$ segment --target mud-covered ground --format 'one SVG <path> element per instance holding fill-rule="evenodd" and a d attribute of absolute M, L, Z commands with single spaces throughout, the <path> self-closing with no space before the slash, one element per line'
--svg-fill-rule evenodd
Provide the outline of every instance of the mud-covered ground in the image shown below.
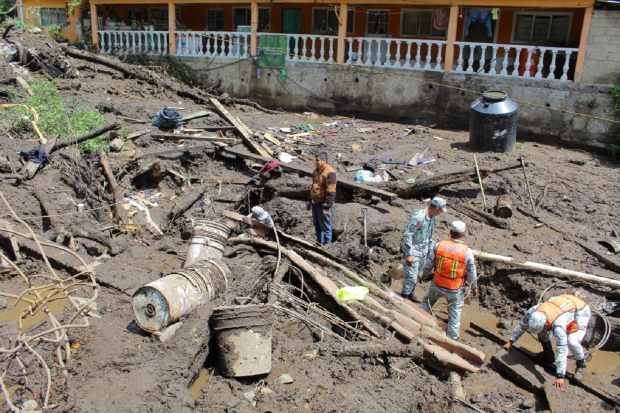
<path fill-rule="evenodd" d="M 140 229 L 119 233 L 110 206 L 114 201 L 98 158 L 81 159 L 75 150 L 63 149 L 31 180 L 1 179 L 0 192 L 40 238 L 70 245 L 92 266 L 101 288 L 90 327 L 68 331 L 73 347 L 68 376 L 63 378 L 47 343 L 39 346 L 51 367 L 52 387 L 50 406 L 59 411 L 305 411 L 472 411 L 452 398 L 446 375 L 407 359 L 338 357 L 331 354 L 341 344 L 307 322 L 275 310 L 271 374 L 249 379 L 226 379 L 219 371 L 209 320 L 213 306 L 235 303 L 237 297 L 249 297 L 255 302 L 266 302 L 276 259 L 273 252 L 241 244 L 228 245 L 224 255 L 235 280 L 224 295 L 187 316 L 176 334 L 163 344 L 134 324 L 130 297 L 143 285 L 180 268 L 185 259 L 192 219 L 203 217 L 220 221 L 226 209 L 248 214 L 248 207 L 259 204 L 271 213 L 278 229 L 311 242 L 314 238 L 310 212 L 304 207 L 311 178 L 275 173 L 244 186 L 261 165 L 217 153 L 214 147 L 200 142 L 152 139 L 149 134 L 126 142 L 121 153 L 109 153 L 110 164 L 125 193 L 161 194 L 148 207 L 150 218 L 162 231 L 161 235 L 137 208 L 128 209 Z M 368 278 L 367 263 L 376 275 L 401 261 L 400 244 L 409 216 L 437 194 L 447 199 L 448 212 L 440 216 L 437 237 L 447 237 L 447 223 L 458 218 L 468 224 L 467 243 L 474 249 L 616 279 L 620 277 L 577 244 L 586 243 L 611 260 L 620 261 L 598 242 L 620 233 L 619 161 L 608 154 L 564 146 L 558 141 L 533 141 L 519 135 L 514 153 L 476 153 L 481 169 L 491 169 L 519 163 L 520 156 L 528 162 L 527 173 L 534 202 L 545 197 L 538 216 L 547 226 L 516 210 L 508 231 L 459 213 L 449 205 L 464 201 L 484 209 L 477 181 L 451 185 L 414 198 L 383 201 L 340 189 L 333 213 L 334 242 L 324 248 Z M 243 104 L 226 108 L 257 134 L 285 135 L 275 128 L 309 126 L 319 132 L 304 137 L 317 145 L 284 142 L 279 148 L 265 139 L 267 147 L 299 157 L 293 163 L 312 169 L 313 150 L 325 149 L 340 178 L 353 180 L 356 172 L 346 172 L 346 167 L 361 166 L 375 157 L 407 162 L 416 152 L 436 161 L 412 168 L 389 164 L 393 179 L 379 187 L 392 191 L 409 185 L 405 182 L 474 166 L 467 131 L 442 130 L 441 125 L 420 126 L 415 133 L 407 133 L 413 125 L 372 120 L 341 114 L 267 113 Z M 549 409 L 545 398 L 526 390 L 496 371 L 488 361 L 501 347 L 469 329 L 469 321 L 477 321 L 507 337 L 522 313 L 537 300 L 544 289 L 564 279 L 478 261 L 481 295 L 464 308 L 461 341 L 485 352 L 487 359 L 480 372 L 463 377 L 466 401 L 482 411 L 540 411 Z M 73 77 L 56 79 L 61 96 L 91 103 L 112 122 L 126 118 L 151 120 L 163 106 L 182 108 L 183 115 L 212 109 L 144 81 L 128 78 L 113 69 L 91 62 L 67 57 L 48 39 L 13 33 L 7 38 L 33 49 L 51 48 L 60 61 L 72 68 Z M 1 371 L 9 370 L 3 379 L 16 406 L 32 398 L 41 404 L 45 373 L 30 354 L 23 355 L 28 375 L 0 358 Z M 517 206 L 531 210 L 522 169 L 512 169 L 483 179 L 487 204 L 493 207 L 499 195 L 509 195 Z M 618 395 L 618 353 L 598 350 L 590 363 L 588 376 L 614 395 Z M 556 285 L 548 294 L 571 292 L 580 295 L 596 310 L 609 311 L 618 299 L 609 289 L 591 284 Z M 10 137 L 1 130 L 0 175 L 20 169 L 18 152 L 39 145 L 32 135 Z M 602 411 L 614 408 L 576 386 L 567 386 L 566 411 Z M 35 75 L 14 62 L 0 88 L 0 103 L 8 103 L 9 90 L 23 100 L 27 92 L 10 80 L 16 71 L 28 82 Z M 17 332 L 17 312 L 9 313 L 13 300 L 8 299 L 8 309 L 0 309 L 0 337 L 6 349 Z M 0 291 L 17 295 L 26 288 L 15 272 L 8 268 L 2 270 Z M 46 271 L 40 257 L 25 253 L 14 262 L 28 274 Z M 171 219 L 170 210 L 204 186 L 205 196 L 181 216 Z M 215 113 L 186 125 L 193 128 L 227 124 Z M 282 281 L 293 291 L 303 285 L 292 269 Z M 364 248 L 361 207 L 368 207 L 368 248 Z M 158 167 L 133 179 L 126 176 L 155 160 Z M 123 123 L 129 133 L 148 128 L 148 124 Z M 3 238 L 2 253 L 15 260 L 12 245 Z M 1 220 L 18 229 L 3 203 Z M 375 324 L 385 340 L 396 340 L 389 331 Z M 294 382 L 279 385 L 278 378 L 286 372 Z M 538 352 L 536 343 L 524 337 L 524 346 Z M 416 293 L 421 298 L 429 283 L 423 282 Z M 327 298 L 318 297 L 318 303 L 331 310 Z M 401 283 L 395 280 L 389 288 L 399 293 Z M 85 203 L 85 212 L 77 212 L 77 203 Z M 326 267 L 329 276 L 345 278 Z M 165 155 L 142 155 L 167 150 Z M 241 225 L 233 235 L 247 231 Z M 57 268 L 71 274 L 70 267 Z"/>

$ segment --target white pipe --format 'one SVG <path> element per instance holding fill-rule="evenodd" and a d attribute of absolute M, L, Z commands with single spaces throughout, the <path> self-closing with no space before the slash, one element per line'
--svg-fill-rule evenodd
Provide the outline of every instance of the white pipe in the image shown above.
<path fill-rule="evenodd" d="M 552 275 L 563 276 L 569 278 L 606 286 L 611 288 L 620 289 L 620 281 L 576 271 L 569 270 L 557 267 L 521 260 L 514 258 L 491 254 L 473 250 L 473 254 L 475 258 L 480 260 L 498 262 L 510 265 L 516 267 L 536 271 Z"/>

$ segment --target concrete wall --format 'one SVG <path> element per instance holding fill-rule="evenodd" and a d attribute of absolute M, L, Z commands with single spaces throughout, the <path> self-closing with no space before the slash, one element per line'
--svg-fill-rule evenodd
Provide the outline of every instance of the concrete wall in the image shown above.
<path fill-rule="evenodd" d="M 587 42 L 586 54 L 581 82 L 585 83 L 602 84 L 615 84 L 620 76 L 620 10 L 594 10 Z"/>
<path fill-rule="evenodd" d="M 288 62 L 286 66 L 286 79 L 283 83 L 280 70 L 262 68 L 261 78 L 257 79 L 257 64 L 251 59 L 241 61 L 229 60 L 227 64 L 220 60 L 211 64 L 207 70 L 198 70 L 199 77 L 204 84 L 236 97 L 250 98 L 268 107 L 303 111 L 314 110 L 328 114 L 352 113 L 401 119 L 408 123 L 435 124 L 448 128 L 469 129 L 469 106 L 480 95 L 438 85 L 443 84 L 479 91 L 498 89 L 506 91 L 510 98 L 523 102 L 537 103 L 543 107 L 519 103 L 518 132 L 522 134 L 556 137 L 571 142 L 600 147 L 620 142 L 620 128 L 608 122 L 547 109 L 547 107 L 613 119 L 611 86 L 526 79 L 477 76 L 472 79 L 468 76 L 424 71 L 392 70 L 386 73 L 338 65 L 297 62 Z M 209 59 L 184 58 L 184 62 L 196 69 L 204 68 Z"/>

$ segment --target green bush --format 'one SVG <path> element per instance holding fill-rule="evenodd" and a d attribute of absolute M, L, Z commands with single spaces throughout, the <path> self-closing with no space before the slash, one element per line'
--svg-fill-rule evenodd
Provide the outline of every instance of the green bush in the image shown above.
<path fill-rule="evenodd" d="M 63 27 L 62 25 L 57 24 L 53 24 L 47 27 L 47 34 L 52 37 L 54 38 L 58 38 L 60 37 L 60 33 Z"/>
<path fill-rule="evenodd" d="M 619 78 L 613 90 L 612 91 L 612 96 L 614 104 L 614 113 L 620 115 L 620 78 Z"/>
<path fill-rule="evenodd" d="M 84 103 L 72 98 L 66 100 L 61 97 L 54 83 L 39 79 L 35 79 L 30 83 L 34 94 L 23 103 L 36 111 L 38 115 L 38 121 L 37 126 L 43 135 L 59 135 L 61 140 L 74 139 L 101 127 L 106 123 L 105 117 L 97 110 Z M 2 119 L 3 126 L 15 135 L 30 138 L 36 133 L 33 128 L 31 122 L 33 115 L 30 111 L 22 107 L 4 111 Z M 103 136 L 78 145 L 78 149 L 83 156 L 90 155 L 100 148 L 109 151 L 109 142 L 107 137 Z M 14 94 L 13 102 L 18 103 Z"/>

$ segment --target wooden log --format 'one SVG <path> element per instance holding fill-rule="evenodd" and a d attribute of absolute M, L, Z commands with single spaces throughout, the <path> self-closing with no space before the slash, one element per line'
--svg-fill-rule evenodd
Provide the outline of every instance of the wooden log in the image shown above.
<path fill-rule="evenodd" d="M 79 137 L 75 139 L 58 142 L 51 148 L 47 151 L 50 153 L 66 147 L 84 142 L 98 137 L 109 131 L 119 129 L 121 128 L 121 124 L 117 122 L 108 124 L 92 132 Z"/>
<path fill-rule="evenodd" d="M 457 355 L 452 353 L 441 347 L 423 342 L 424 351 L 423 354 L 424 358 L 429 361 L 430 366 L 446 373 L 456 370 L 464 372 L 477 372 L 481 369 L 468 362 Z"/>
<path fill-rule="evenodd" d="M 507 219 L 513 216 L 514 209 L 514 205 L 513 201 L 511 197 L 507 195 L 500 195 L 497 199 L 494 211 L 495 215 L 500 218 Z"/>
<path fill-rule="evenodd" d="M 152 130 L 150 129 L 144 129 L 128 134 L 125 140 L 131 140 L 142 136 L 150 132 Z"/>
<path fill-rule="evenodd" d="M 485 211 L 487 208 L 487 203 L 484 188 L 482 181 L 476 155 L 474 153 L 475 168 L 481 193 L 483 200 Z"/>
<path fill-rule="evenodd" d="M 620 289 L 620 281 L 608 278 L 585 273 L 537 263 L 517 259 L 509 257 L 482 252 L 473 250 L 474 257 L 479 260 L 503 263 L 511 266 L 528 270 L 540 272 L 551 275 L 559 276 L 605 286 L 616 289 Z"/>
<path fill-rule="evenodd" d="M 434 175 L 430 177 L 420 179 L 412 186 L 402 189 L 397 192 L 398 196 L 406 199 L 413 198 L 425 192 L 439 188 L 444 186 L 448 186 L 457 183 L 474 180 L 477 176 L 475 169 L 471 168 L 468 168 L 448 173 Z M 519 164 L 493 169 L 481 169 L 480 172 L 482 178 L 483 178 L 492 174 L 508 170 L 517 169 L 521 167 L 520 162 Z"/>
<path fill-rule="evenodd" d="M 34 92 L 31 88 L 29 84 L 21 77 L 20 76 L 16 76 L 15 78 L 20 85 L 25 89 L 30 96 L 34 96 L 35 93 Z"/>
<path fill-rule="evenodd" d="M 201 111 L 185 116 L 180 120 L 179 120 L 178 124 L 186 123 L 192 120 L 203 118 L 211 115 L 212 113 L 213 112 L 205 111 Z"/>
<path fill-rule="evenodd" d="M 365 313 L 370 314 L 371 318 L 377 323 L 397 333 L 404 339 L 409 343 L 414 340 L 416 336 L 401 325 L 392 319 L 386 316 L 384 316 L 361 303 L 357 301 L 350 301 L 348 305 L 362 309 Z"/>
<path fill-rule="evenodd" d="M 244 124 L 241 123 L 233 116 L 214 98 L 210 98 L 210 101 L 214 108 L 217 113 L 231 124 L 236 127 L 237 134 L 241 137 L 251 150 L 251 151 L 264 157 L 271 161 L 272 159 L 266 151 L 257 142 L 253 140 L 253 136 L 248 131 Z"/>
<path fill-rule="evenodd" d="M 337 186 L 349 189 L 369 195 L 374 195 L 384 199 L 395 199 L 399 195 L 379 189 L 366 184 L 357 183 L 346 179 L 338 178 Z M 249 153 L 233 148 L 226 147 L 222 149 L 224 153 L 237 156 L 245 159 L 249 159 L 264 164 L 274 159 Z M 287 164 L 280 166 L 284 171 L 296 173 L 300 174 L 302 176 L 312 176 L 313 170 L 298 166 Z"/>
<path fill-rule="evenodd" d="M 367 331 L 376 337 L 382 337 L 370 324 L 366 319 L 362 317 L 355 311 L 347 306 L 337 297 L 336 292 L 338 288 L 333 282 L 322 275 L 311 265 L 299 255 L 285 248 L 280 248 L 282 254 L 288 258 L 292 263 L 300 268 L 304 273 L 308 274 L 315 283 L 322 291 L 325 294 L 330 297 L 337 306 L 353 320 L 360 321 Z M 277 251 L 278 244 L 257 238 L 241 237 L 229 238 L 229 244 L 240 243 L 268 248 Z"/>
<path fill-rule="evenodd" d="M 110 189 L 112 190 L 114 198 L 115 203 L 114 207 L 117 217 L 123 225 L 128 225 L 131 223 L 126 210 L 123 207 L 124 199 L 122 193 L 122 188 L 117 185 L 117 182 L 112 172 L 105 153 L 103 150 L 99 149 L 97 153 L 98 153 L 102 167 L 110 185 Z"/>
<path fill-rule="evenodd" d="M 206 185 L 201 185 L 185 196 L 181 202 L 174 206 L 170 213 L 166 226 L 167 229 L 171 223 L 178 217 L 185 213 L 189 209 L 199 200 L 203 197 L 207 190 L 208 189 Z"/>
<path fill-rule="evenodd" d="M 503 229 L 512 230 L 512 223 L 509 221 L 503 220 L 492 215 L 473 206 L 466 203 L 461 203 L 450 205 L 455 209 L 459 211 L 465 210 L 471 213 L 473 213 L 483 218 L 488 222 L 498 227 Z"/>
<path fill-rule="evenodd" d="M 193 140 L 213 142 L 233 143 L 237 140 L 233 138 L 227 138 L 216 136 L 204 136 L 188 134 L 168 134 L 159 132 L 151 133 L 151 137 L 157 139 L 180 139 Z"/>
<path fill-rule="evenodd" d="M 361 345 L 347 345 L 339 347 L 331 346 L 319 349 L 321 354 L 330 354 L 334 356 L 345 357 L 361 357 L 365 358 L 388 357 L 400 357 L 411 358 L 415 361 L 420 362 L 424 360 L 422 355 L 423 351 L 422 345 L 418 343 L 408 345 L 389 343 L 372 343 Z"/>

